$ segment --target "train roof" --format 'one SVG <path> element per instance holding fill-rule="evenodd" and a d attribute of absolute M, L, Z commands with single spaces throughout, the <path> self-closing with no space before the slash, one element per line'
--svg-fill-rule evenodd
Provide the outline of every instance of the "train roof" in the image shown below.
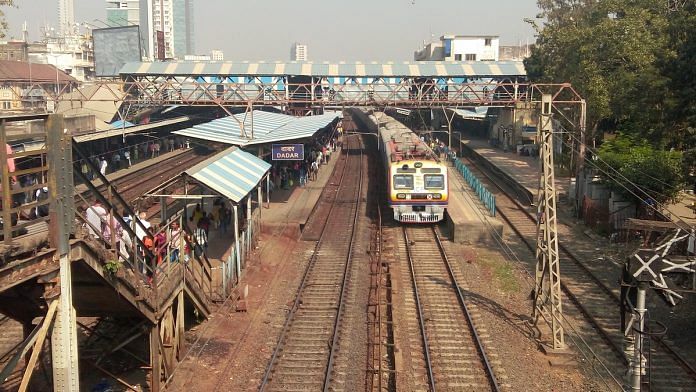
<path fill-rule="evenodd" d="M 403 160 L 412 159 L 431 160 L 438 161 L 438 159 L 430 148 L 415 133 L 399 122 L 391 117 L 387 117 L 387 122 L 380 130 L 381 137 L 385 146 L 385 152 L 391 162 L 399 162 Z"/>

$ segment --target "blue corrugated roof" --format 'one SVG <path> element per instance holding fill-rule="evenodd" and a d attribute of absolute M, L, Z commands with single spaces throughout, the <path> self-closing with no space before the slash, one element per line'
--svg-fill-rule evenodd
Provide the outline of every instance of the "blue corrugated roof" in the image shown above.
<path fill-rule="evenodd" d="M 419 61 L 417 62 L 356 62 L 352 63 L 304 62 L 137 62 L 125 64 L 120 71 L 121 76 L 130 75 L 214 76 L 245 76 L 249 75 L 282 76 L 291 76 L 295 75 L 325 77 L 462 77 L 475 78 L 498 77 L 519 77 L 526 76 L 526 71 L 522 61 L 500 61 L 496 62 L 482 61 Z"/>
<path fill-rule="evenodd" d="M 335 113 L 296 118 L 288 115 L 255 110 L 250 113 L 242 113 L 218 119 L 186 129 L 173 132 L 178 135 L 199 139 L 221 142 L 240 146 L 244 146 L 261 144 L 312 137 L 318 130 L 327 126 L 338 117 Z M 243 124 L 246 137 L 243 137 L 241 124 Z M 251 139 L 252 133 L 252 116 L 253 118 L 253 139 Z"/>
<path fill-rule="evenodd" d="M 256 187 L 270 168 L 270 164 L 259 158 L 236 147 L 232 147 L 224 151 L 184 172 L 237 204 Z"/>

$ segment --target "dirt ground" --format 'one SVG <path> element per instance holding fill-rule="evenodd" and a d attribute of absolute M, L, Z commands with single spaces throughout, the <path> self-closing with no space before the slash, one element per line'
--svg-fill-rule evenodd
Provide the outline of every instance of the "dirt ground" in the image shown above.
<path fill-rule="evenodd" d="M 261 233 L 261 248 L 257 249 L 247 271 L 242 279 L 241 287 L 248 286 L 247 312 L 238 312 L 234 303 L 227 303 L 211 316 L 210 320 L 189 333 L 189 348 L 192 352 L 177 371 L 168 389 L 174 391 L 256 391 L 276 343 L 276 338 L 281 330 L 303 272 L 314 246 L 313 242 L 302 242 L 288 236 L 290 231 L 277 227 Z M 199 343 L 192 344 L 197 338 Z"/>
<path fill-rule="evenodd" d="M 571 366 L 551 366 L 548 357 L 541 352 L 530 327 L 532 305 L 529 295 L 532 282 L 526 274 L 507 261 L 497 250 L 484 246 L 468 246 L 452 243 L 447 243 L 448 252 L 455 256 L 452 260 L 455 268 L 459 268 L 466 281 L 459 283 L 468 288 L 467 297 L 480 314 L 483 324 L 494 341 L 493 348 L 507 376 L 501 383 L 507 384 L 510 391 L 588 391 L 603 390 L 586 372 L 579 362 L 573 361 Z"/>

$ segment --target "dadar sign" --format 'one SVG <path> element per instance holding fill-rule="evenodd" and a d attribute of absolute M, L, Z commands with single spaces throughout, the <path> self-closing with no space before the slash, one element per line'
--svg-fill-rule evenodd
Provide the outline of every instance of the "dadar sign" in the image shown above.
<path fill-rule="evenodd" d="M 304 160 L 304 144 L 272 144 L 272 160 Z"/>

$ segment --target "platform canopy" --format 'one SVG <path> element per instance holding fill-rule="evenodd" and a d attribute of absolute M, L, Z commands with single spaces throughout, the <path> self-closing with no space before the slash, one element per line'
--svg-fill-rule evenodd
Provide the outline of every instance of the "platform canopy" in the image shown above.
<path fill-rule="evenodd" d="M 488 110 L 488 107 L 483 107 L 461 108 L 454 108 L 450 109 L 457 115 L 464 119 L 477 120 L 482 120 L 486 118 Z"/>
<path fill-rule="evenodd" d="M 74 136 L 75 141 L 79 143 L 93 141 L 111 137 L 137 133 L 154 130 L 171 125 L 179 124 L 190 120 L 190 117 L 185 116 L 159 121 L 146 124 L 127 126 L 123 123 L 117 124 L 113 124 L 111 129 L 102 131 L 89 133 L 81 135 Z"/>
<path fill-rule="evenodd" d="M 234 202 L 238 203 L 258 185 L 272 166 L 263 160 L 236 147 L 231 147 L 185 171 L 187 175 Z"/>
<path fill-rule="evenodd" d="M 334 77 L 379 77 L 383 78 L 398 77 L 461 77 L 474 78 L 527 76 L 523 62 L 519 61 L 429 61 L 397 62 L 393 61 L 381 62 L 254 62 L 189 62 L 138 62 L 125 64 L 119 72 L 122 77 L 129 75 L 206 76 L 228 77 L 233 76 L 273 76 L 277 77 L 290 76 Z"/>
<path fill-rule="evenodd" d="M 226 143 L 239 146 L 246 146 L 300 139 L 312 137 L 317 131 L 329 125 L 339 116 L 335 113 L 302 117 L 295 117 L 288 115 L 257 110 L 251 112 L 238 114 L 218 119 L 189 128 L 173 132 L 178 135 L 199 139 Z"/>

